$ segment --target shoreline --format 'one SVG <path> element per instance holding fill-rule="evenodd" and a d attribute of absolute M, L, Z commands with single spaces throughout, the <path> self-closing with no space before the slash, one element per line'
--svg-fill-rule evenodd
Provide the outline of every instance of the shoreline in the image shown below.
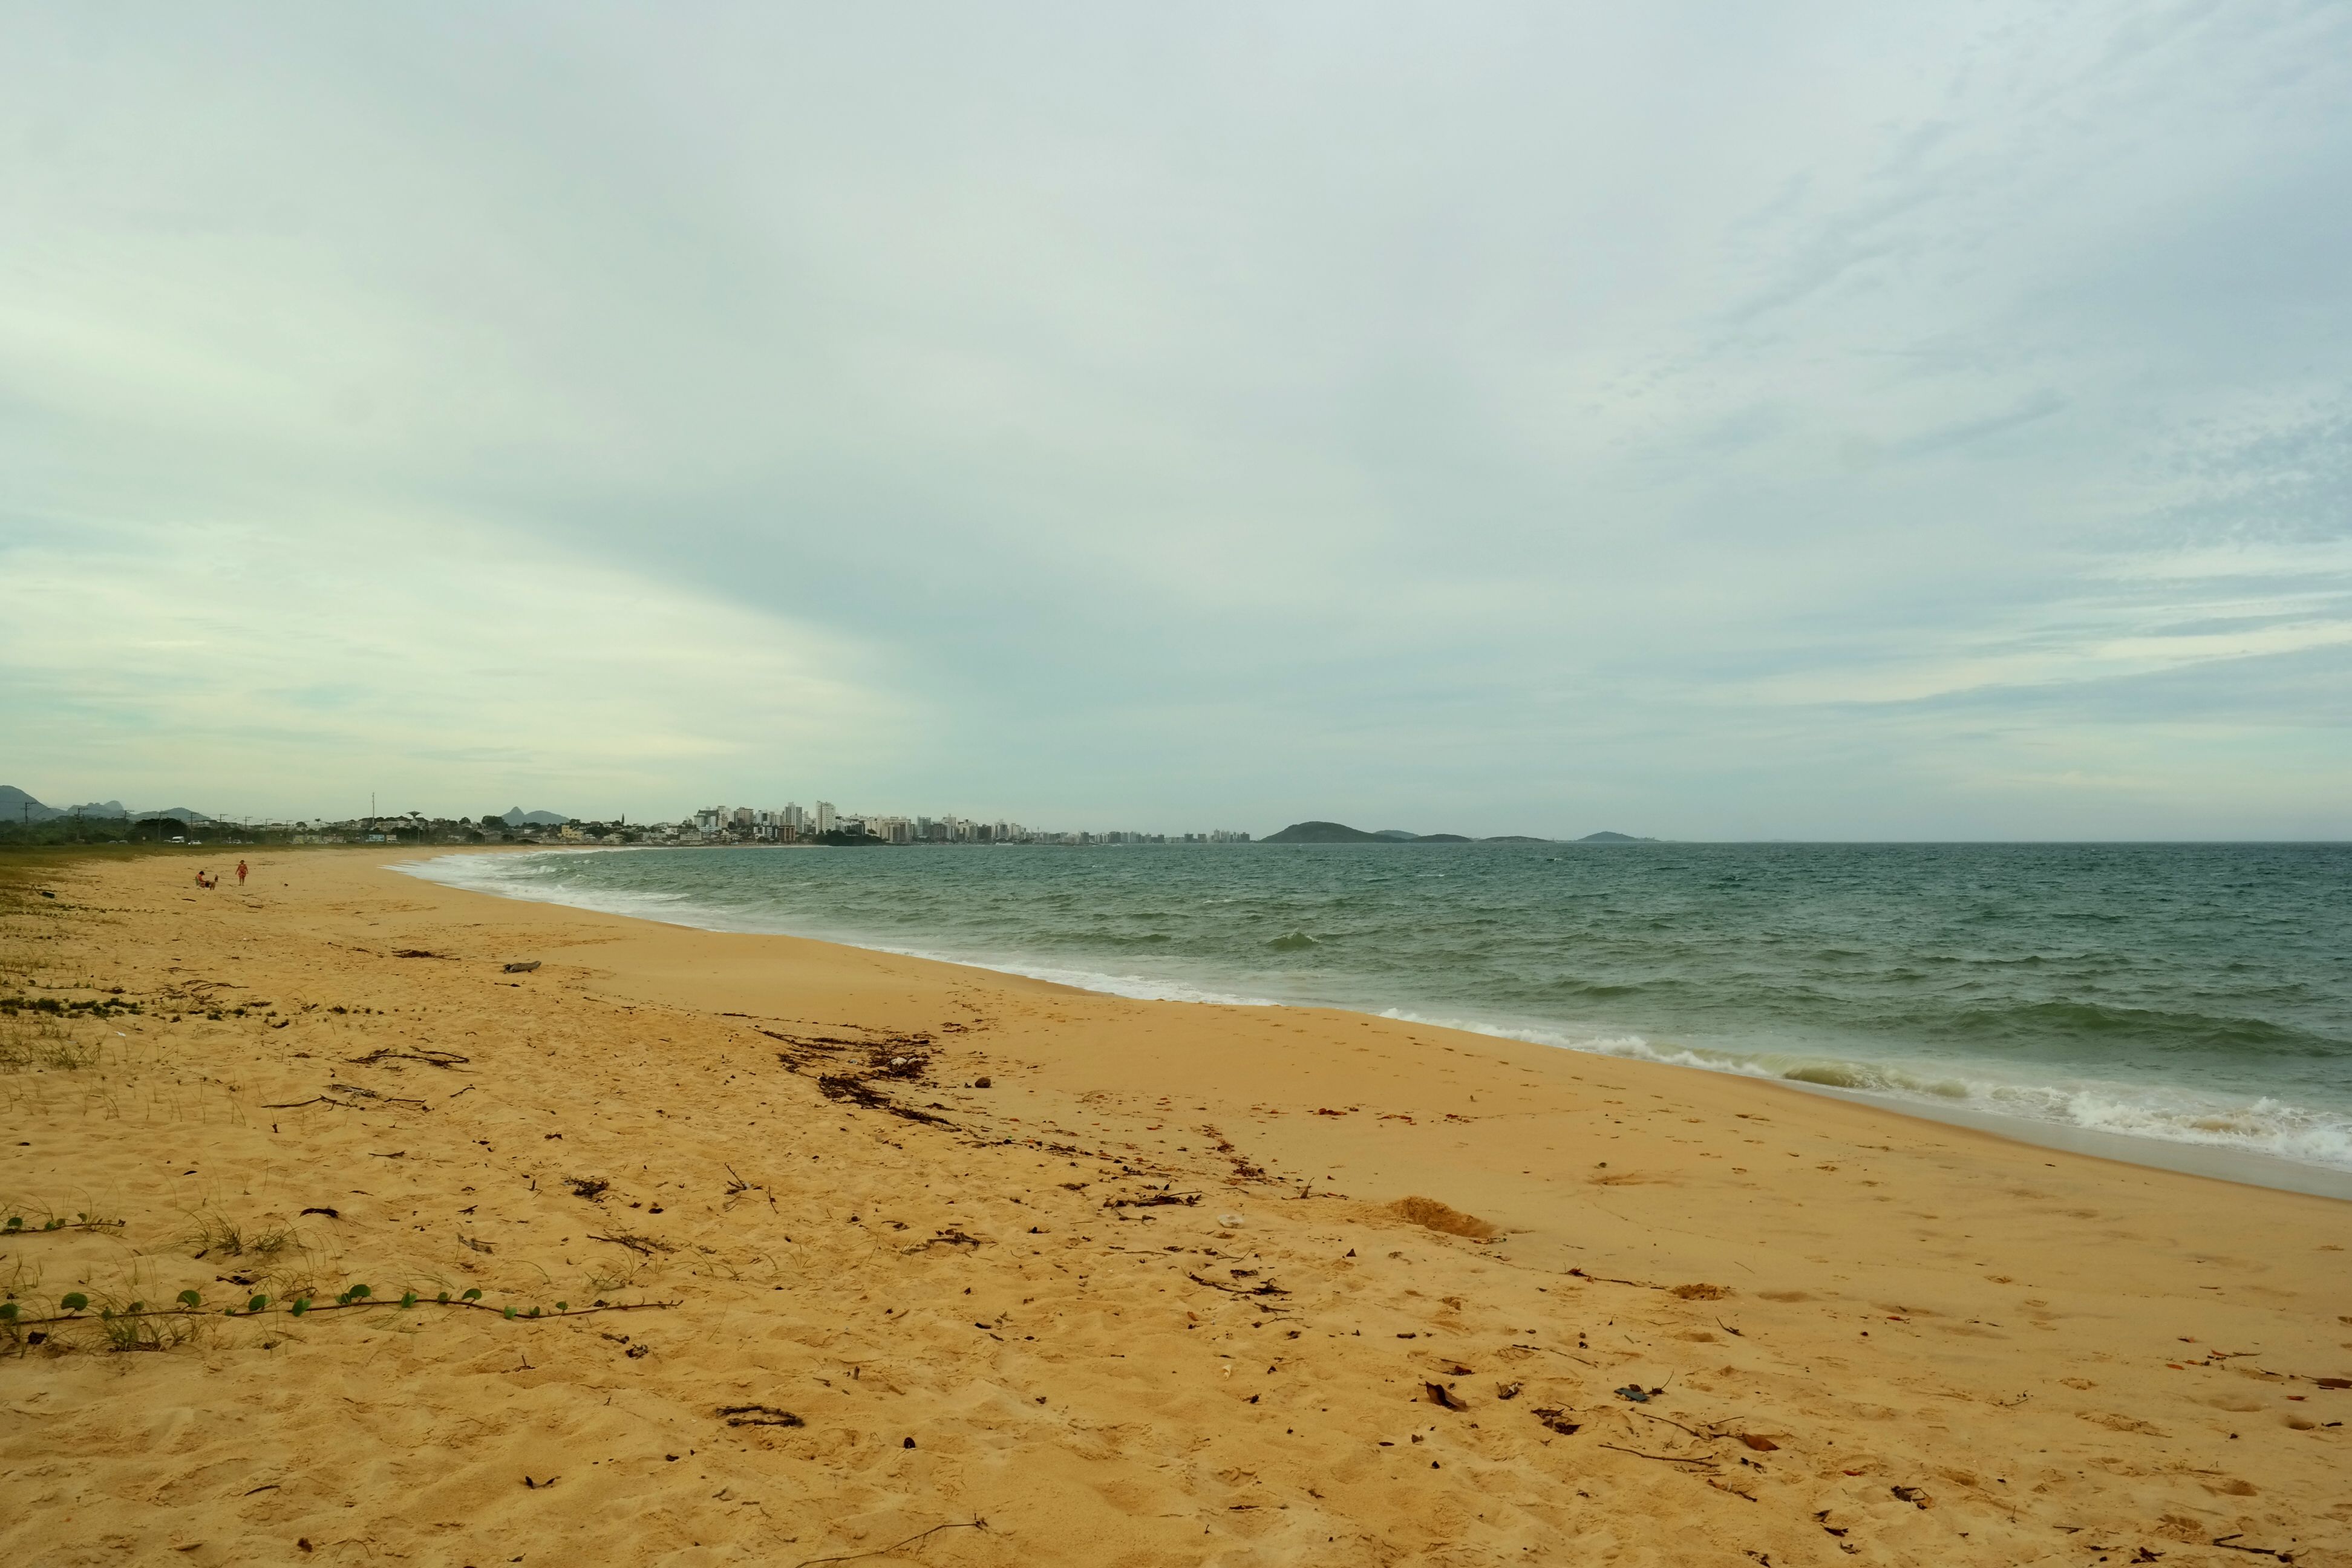
<path fill-rule="evenodd" d="M 576 910 L 713 934 L 770 935 L 1050 984 L 1129 1000 L 1181 1005 L 1282 1008 L 1304 1012 L 1336 1011 L 1468 1037 L 1508 1040 L 1607 1061 L 1626 1061 L 1794 1089 L 1938 1125 L 1961 1127 L 2035 1147 L 2253 1186 L 2352 1202 L 2352 1171 L 2234 1145 L 2115 1131 L 1985 1108 L 1979 1105 L 1821 1083 L 1795 1077 L 1667 1059 L 1653 1052 L 1621 1053 L 1538 1037 L 1558 1031 L 1469 1022 L 1441 1022 L 1394 1006 L 1384 1008 L 1234 994 L 1173 982 L 1157 985 L 1137 975 L 1135 988 L 1119 989 L 1120 975 L 1035 963 L 1024 965 L 823 936 L 732 928 L 650 912 L 530 895 L 509 887 L 437 878 L 425 869 L 434 860 L 529 855 L 622 853 L 637 847 L 521 846 L 518 847 L 451 847 L 389 868 L 434 885 L 516 902 Z"/>
<path fill-rule="evenodd" d="M 67 1052 L 0 1075 L 18 1131 L 0 1150 L 0 1195 L 27 1215 L 96 1214 L 100 1229 L 0 1236 L 0 1277 L 45 1314 L 70 1289 L 92 1303 L 0 1359 L 0 1451 L 20 1492 L 0 1543 L 28 1562 L 278 1561 L 299 1551 L 452 1561 L 791 1562 L 883 1550 L 921 1531 L 929 1565 L 1550 1561 L 1996 1563 L 2154 1551 L 2171 1567 L 2237 1560 L 2216 1539 L 2291 1552 L 2304 1567 L 2352 1564 L 2344 1205 L 2043 1149 L 1771 1081 L 1686 1071 L 1330 1010 L 1158 1005 L 803 939 L 708 932 L 421 882 L 361 850 L 257 855 L 251 888 L 184 892 L 176 859 L 60 869 L 56 899 L 0 907 L 0 954 L 23 994 L 58 999 Z M 192 1340 L 110 1355 L 99 1304 L 131 1335 L 182 1321 L 121 1312 L 189 1289 L 205 1303 Z M 376 1301 L 296 1321 L 277 1303 L 363 1282 Z M 433 1311 L 436 1292 L 472 1288 L 492 1311 Z"/>

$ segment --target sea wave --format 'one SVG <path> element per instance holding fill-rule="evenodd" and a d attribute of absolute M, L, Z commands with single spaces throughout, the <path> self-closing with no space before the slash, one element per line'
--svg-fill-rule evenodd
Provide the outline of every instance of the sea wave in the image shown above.
<path fill-rule="evenodd" d="M 565 849 L 513 854 L 457 854 L 396 865 L 392 868 L 439 884 L 527 901 L 542 902 L 705 930 L 742 933 L 792 935 L 914 958 L 987 970 L 1134 999 L 1254 1006 L 1280 1005 L 1272 999 L 1230 992 L 1185 979 L 1075 967 L 1064 963 L 977 955 L 929 946 L 912 946 L 851 934 L 802 930 L 677 893 L 590 886 L 559 880 L 562 868 L 556 859 L 585 854 L 625 854 L 628 849 Z"/>
<path fill-rule="evenodd" d="M 625 848 L 584 847 L 511 853 L 457 854 L 397 864 L 390 868 L 423 880 L 523 901 L 549 903 L 700 929 L 754 931 L 759 926 L 729 920 L 728 912 L 680 893 L 583 886 L 560 881 L 560 860 L 580 856 L 628 854 Z"/>
<path fill-rule="evenodd" d="M 1741 1052 L 1654 1041 L 1638 1035 L 1580 1034 L 1390 1008 L 1380 1016 L 1593 1054 L 1843 1090 L 1924 1110 L 1961 1107 L 2009 1121 L 2236 1151 L 2352 1173 L 2352 1116 L 2302 1107 L 2268 1096 L 2239 1097 L 2078 1079 L 2033 1079 L 1996 1075 L 1979 1064 L 1954 1065 Z"/>

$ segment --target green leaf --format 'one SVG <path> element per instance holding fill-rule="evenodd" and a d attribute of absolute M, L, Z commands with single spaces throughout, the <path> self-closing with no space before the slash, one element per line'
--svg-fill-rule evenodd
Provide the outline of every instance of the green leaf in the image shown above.
<path fill-rule="evenodd" d="M 310 1308 L 310 1303 L 308 1298 L 297 1299 L 290 1308 L 291 1314 L 298 1317 L 304 1314 Z"/>
<path fill-rule="evenodd" d="M 364 1283 L 352 1285 L 346 1294 L 350 1300 L 368 1300 L 372 1295 L 372 1289 Z"/>
<path fill-rule="evenodd" d="M 482 1292 L 478 1288 L 470 1288 L 462 1293 L 461 1300 L 469 1301 L 481 1300 Z"/>
<path fill-rule="evenodd" d="M 67 1293 L 61 1300 L 60 1305 L 63 1310 L 69 1312 L 78 1312 L 87 1309 L 89 1302 L 86 1295 L 79 1291 Z"/>
<path fill-rule="evenodd" d="M 540 1307 L 534 1306 L 524 1315 L 529 1318 L 535 1319 L 541 1315 Z"/>
<path fill-rule="evenodd" d="M 438 1293 L 436 1300 L 440 1304 L 446 1304 L 449 1302 L 450 1299 L 449 1293 L 445 1290 Z"/>
<path fill-rule="evenodd" d="M 504 1310 L 504 1317 L 509 1320 L 514 1320 L 517 1316 L 517 1309 L 509 1303 Z"/>
<path fill-rule="evenodd" d="M 250 1298 L 247 1310 L 251 1313 L 259 1313 L 268 1307 L 270 1299 L 265 1294 L 257 1294 Z"/>
<path fill-rule="evenodd" d="M 201 1306 L 201 1295 L 195 1289 L 190 1289 L 181 1292 L 177 1298 L 180 1302 L 190 1308 L 197 1308 Z"/>
<path fill-rule="evenodd" d="M 22 1215 L 11 1215 L 6 1219 L 5 1229 L 15 1230 L 22 1228 L 24 1222 Z"/>
<path fill-rule="evenodd" d="M 568 1301 L 558 1301 L 556 1304 L 556 1310 L 560 1312 L 567 1312 L 569 1309 Z"/>
<path fill-rule="evenodd" d="M 0 1302 L 0 1321 L 14 1321 L 18 1315 L 18 1304 L 13 1301 Z"/>
<path fill-rule="evenodd" d="M 416 1303 L 418 1299 L 415 1291 L 404 1292 L 399 1305 L 404 1309 L 413 1308 Z"/>

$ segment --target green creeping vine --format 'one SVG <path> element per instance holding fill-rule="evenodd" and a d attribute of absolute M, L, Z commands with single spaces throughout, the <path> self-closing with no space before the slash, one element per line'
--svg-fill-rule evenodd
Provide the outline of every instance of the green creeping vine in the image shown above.
<path fill-rule="evenodd" d="M 75 1220 L 68 1221 L 59 1217 L 52 1217 L 37 1226 L 28 1227 L 22 1215 L 12 1215 L 0 1224 L 0 1232 L 11 1235 L 33 1235 L 69 1231 L 94 1231 L 122 1226 L 126 1222 L 120 1219 L 94 1219 L 86 1212 L 79 1215 Z"/>

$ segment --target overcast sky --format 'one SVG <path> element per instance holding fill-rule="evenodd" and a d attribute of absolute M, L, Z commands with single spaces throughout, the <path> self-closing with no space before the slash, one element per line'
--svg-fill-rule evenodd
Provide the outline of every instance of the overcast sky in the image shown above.
<path fill-rule="evenodd" d="M 97 797 L 250 815 L 527 807 L 666 817 L 719 801 L 1010 816 L 1037 826 L 1270 829 L 1308 816 L 1430 831 L 1790 837 L 2352 837 L 2352 6 L 2315 5 L 0 5 L 0 777 L 57 805 Z"/>

